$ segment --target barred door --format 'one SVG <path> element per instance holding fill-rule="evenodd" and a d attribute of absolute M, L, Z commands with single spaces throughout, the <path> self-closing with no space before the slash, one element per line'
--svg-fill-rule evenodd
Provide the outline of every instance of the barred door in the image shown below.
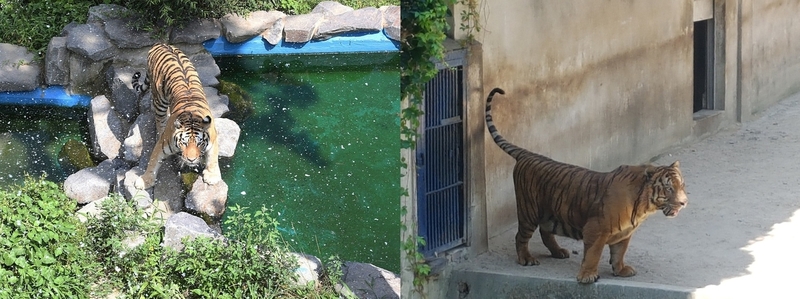
<path fill-rule="evenodd" d="M 418 213 L 419 233 L 426 241 L 426 245 L 419 249 L 427 257 L 466 243 L 466 207 L 464 177 L 464 152 L 463 103 L 464 91 L 462 66 L 440 70 L 435 78 L 427 84 L 424 96 L 424 119 L 422 125 L 422 137 L 417 141 L 418 199 Z"/>

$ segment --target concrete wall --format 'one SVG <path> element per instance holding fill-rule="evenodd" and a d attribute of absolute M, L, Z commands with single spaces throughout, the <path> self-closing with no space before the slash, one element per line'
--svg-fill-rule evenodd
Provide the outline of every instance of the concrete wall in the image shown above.
<path fill-rule="evenodd" d="M 483 45 L 483 96 L 495 86 L 506 89 L 506 95 L 496 97 L 493 112 L 496 125 L 506 139 L 520 146 L 562 161 L 602 171 L 609 170 L 620 164 L 643 163 L 668 148 L 682 142 L 692 134 L 692 80 L 693 76 L 692 1 L 611 0 L 607 1 L 509 1 L 482 1 L 484 28 L 478 39 Z M 516 222 L 513 185 L 511 180 L 514 161 L 495 145 L 488 134 L 484 134 L 487 224 L 489 237 L 496 235 Z"/>
<path fill-rule="evenodd" d="M 800 91 L 800 18 L 797 17 L 800 12 L 800 0 L 741 0 L 742 78 L 741 84 L 742 100 L 750 110 L 745 109 L 744 113 L 754 114 L 764 109 L 794 93 Z M 745 114 L 743 118 L 748 120 L 750 115 Z"/>

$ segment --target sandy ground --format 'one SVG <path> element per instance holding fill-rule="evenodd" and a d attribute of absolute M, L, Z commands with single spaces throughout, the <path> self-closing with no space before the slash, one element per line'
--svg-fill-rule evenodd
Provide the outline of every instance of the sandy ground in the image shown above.
<path fill-rule="evenodd" d="M 626 262 L 637 269 L 638 275 L 628 278 L 613 277 L 606 247 L 600 266 L 600 279 L 662 284 L 693 289 L 697 298 L 750 298 L 767 296 L 771 298 L 800 298 L 796 276 L 791 273 L 800 268 L 800 94 L 796 94 L 778 103 L 760 114 L 757 119 L 727 130 L 681 149 L 666 153 L 656 160 L 655 164 L 664 165 L 680 160 L 690 204 L 676 218 L 668 219 L 660 213 L 652 214 L 634 235 L 626 256 Z M 477 258 L 477 262 L 486 267 L 529 276 L 575 279 L 583 252 L 582 242 L 561 238 L 558 243 L 574 253 L 568 260 L 550 259 L 536 232 L 530 243 L 532 253 L 540 257 L 541 265 L 526 267 L 516 265 L 513 244 L 515 227 L 490 240 L 490 251 Z"/>

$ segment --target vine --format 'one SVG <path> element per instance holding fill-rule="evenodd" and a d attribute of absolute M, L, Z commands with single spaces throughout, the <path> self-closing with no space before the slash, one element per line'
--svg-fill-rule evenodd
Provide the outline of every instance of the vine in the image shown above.
<path fill-rule="evenodd" d="M 416 146 L 417 130 L 420 124 L 419 118 L 423 114 L 422 107 L 423 93 L 426 83 L 436 75 L 437 71 L 434 61 L 441 61 L 444 57 L 444 48 L 445 32 L 448 28 L 446 18 L 448 7 L 455 0 L 401 0 L 402 23 L 401 38 L 401 99 L 409 104 L 401 112 L 401 149 L 413 150 Z M 425 242 L 424 238 L 409 233 L 403 242 L 402 249 L 405 253 L 414 277 L 413 282 L 414 290 L 423 296 L 423 288 L 430 272 L 430 267 L 425 262 L 424 257 L 417 249 Z M 408 161 L 401 157 L 401 162 L 403 169 L 408 169 Z M 401 213 L 404 219 L 408 211 L 404 204 Z M 403 197 L 409 197 L 408 190 L 403 190 Z M 404 232 L 408 227 L 405 223 L 401 226 Z"/>
<path fill-rule="evenodd" d="M 453 14 L 448 8 L 454 4 L 461 4 L 466 8 L 460 12 L 460 29 L 467 33 L 462 45 L 474 42 L 474 32 L 480 32 L 480 26 L 478 22 L 477 0 L 401 0 L 402 25 L 401 38 L 401 99 L 408 104 L 401 112 L 401 149 L 412 150 L 416 148 L 420 118 L 423 114 L 423 92 L 427 83 L 437 74 L 436 61 L 443 61 L 445 50 L 443 43 L 446 37 L 445 33 L 449 28 L 447 21 L 448 14 Z M 424 257 L 417 249 L 425 244 L 425 240 L 421 237 L 409 233 L 402 242 L 402 249 L 406 254 L 406 258 L 413 276 L 413 286 L 415 291 L 424 296 L 423 290 L 424 284 L 429 278 L 431 268 L 425 261 Z M 408 169 L 408 162 L 405 158 L 401 158 L 401 168 Z M 401 214 L 404 219 L 408 212 L 407 206 L 403 205 L 401 209 Z M 402 197 L 409 197 L 408 189 L 403 189 Z M 403 222 L 402 227 L 404 232 L 408 230 L 409 226 Z"/>

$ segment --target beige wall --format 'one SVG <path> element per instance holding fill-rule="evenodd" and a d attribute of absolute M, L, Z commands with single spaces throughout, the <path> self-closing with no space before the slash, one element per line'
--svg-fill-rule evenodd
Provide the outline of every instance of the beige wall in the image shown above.
<path fill-rule="evenodd" d="M 800 17 L 800 0 L 742 0 L 742 14 L 741 18 L 742 34 L 742 101 L 750 101 L 751 113 L 756 113 L 770 106 L 780 100 L 800 90 Z"/>
<path fill-rule="evenodd" d="M 485 27 L 478 39 L 483 45 L 483 79 L 484 95 L 495 86 L 505 88 L 506 96 L 497 96 L 493 111 L 496 124 L 501 133 L 512 143 L 562 161 L 600 170 L 608 170 L 620 164 L 644 162 L 665 149 L 678 143 L 692 133 L 692 1 L 648 1 L 644 0 L 578 1 L 526 1 L 483 1 Z M 513 188 L 511 179 L 514 161 L 497 147 L 485 133 L 486 157 L 485 161 L 488 232 L 491 237 L 516 222 Z"/>

